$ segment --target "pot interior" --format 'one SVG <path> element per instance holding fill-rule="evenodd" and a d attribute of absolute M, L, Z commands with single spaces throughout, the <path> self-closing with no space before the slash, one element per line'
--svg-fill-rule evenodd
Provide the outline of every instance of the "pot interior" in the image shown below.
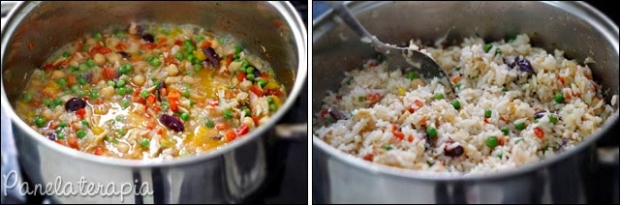
<path fill-rule="evenodd" d="M 357 2 L 348 4 L 352 12 L 367 29 L 385 43 L 399 44 L 408 42 L 412 39 L 420 39 L 424 42 L 431 45 L 439 38 L 447 34 L 447 44 L 455 44 L 455 40 L 473 36 L 481 37 L 488 41 L 504 39 L 522 33 L 528 34 L 533 46 L 544 48 L 550 53 L 555 49 L 564 50 L 567 58 L 574 59 L 581 65 L 586 57 L 591 57 L 597 63 L 588 65 L 592 70 L 595 81 L 602 85 L 606 101 L 610 102 L 612 96 L 619 93 L 618 69 L 618 25 L 602 24 L 599 16 L 594 19 L 591 12 L 582 10 L 574 3 L 512 2 Z M 344 76 L 344 71 L 362 67 L 363 60 L 377 57 L 377 53 L 367 44 L 361 42 L 358 35 L 331 14 L 313 24 L 313 78 L 312 109 L 314 114 L 320 110 L 327 90 L 337 91 Z M 618 110 L 618 103 L 613 107 Z"/>
<path fill-rule="evenodd" d="M 292 29 L 294 25 L 287 23 L 290 17 L 286 17 L 279 12 L 274 3 L 259 2 L 150 2 L 25 2 L 26 6 L 22 7 L 7 23 L 8 26 L 11 21 L 22 21 L 14 26 L 4 28 L 2 40 L 2 74 L 4 87 L 9 101 L 13 103 L 20 95 L 33 70 L 42 64 L 51 54 L 62 46 L 86 34 L 112 27 L 124 28 L 131 22 L 150 22 L 180 24 L 195 24 L 203 27 L 218 34 L 231 35 L 240 42 L 242 46 L 270 63 L 279 81 L 283 83 L 289 94 L 292 90 L 297 75 L 299 64 L 298 47 Z"/>

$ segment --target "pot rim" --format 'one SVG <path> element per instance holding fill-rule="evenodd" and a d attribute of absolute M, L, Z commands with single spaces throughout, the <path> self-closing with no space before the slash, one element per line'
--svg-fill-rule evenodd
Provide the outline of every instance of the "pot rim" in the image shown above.
<path fill-rule="evenodd" d="M 296 52 L 298 60 L 297 71 L 295 78 L 295 82 L 284 104 L 271 118 L 269 122 L 259 127 L 244 137 L 236 140 L 232 143 L 224 145 L 212 151 L 194 155 L 177 158 L 170 160 L 159 159 L 139 160 L 133 160 L 117 158 L 111 158 L 98 156 L 61 146 L 49 140 L 31 128 L 16 114 L 7 97 L 3 80 L 1 86 L 1 106 L 5 111 L 10 120 L 12 125 L 23 131 L 27 137 L 33 138 L 41 147 L 41 145 L 58 152 L 70 158 L 98 164 L 121 167 L 143 168 L 160 167 L 168 167 L 196 163 L 218 157 L 231 151 L 256 139 L 265 134 L 269 130 L 276 126 L 276 124 L 291 108 L 300 94 L 306 80 L 307 74 L 307 32 L 303 22 L 297 11 L 291 3 L 285 1 L 279 2 L 269 1 L 268 3 L 273 7 L 282 15 L 293 34 L 297 48 Z M 26 9 L 25 14 L 30 13 L 33 9 L 31 5 L 40 3 L 33 3 L 30 1 L 22 1 L 17 3 L 7 16 L 6 24 L 2 28 L 2 59 L 3 59 L 10 36 L 4 34 L 11 34 L 15 31 L 8 31 L 8 29 L 14 29 L 23 19 L 27 15 L 17 13 L 21 12 Z"/>
<path fill-rule="evenodd" d="M 526 174 L 550 165 L 567 158 L 593 145 L 604 135 L 609 133 L 613 126 L 619 124 L 619 111 L 617 108 L 614 113 L 607 119 L 604 125 L 587 138 L 574 147 L 549 158 L 546 158 L 537 162 L 525 164 L 515 169 L 503 170 L 495 172 L 485 172 L 468 174 L 456 173 L 442 173 L 399 168 L 370 162 L 341 151 L 328 144 L 313 134 L 313 147 L 318 149 L 312 151 L 321 151 L 328 155 L 333 157 L 337 161 L 370 173 L 375 174 L 387 175 L 389 177 L 397 177 L 422 181 L 440 182 L 463 181 L 498 180 L 505 178 L 514 177 Z M 609 18 L 593 7 L 586 3 L 582 2 L 541 2 L 563 10 L 574 15 L 594 26 L 597 31 L 603 34 L 610 43 L 615 43 L 616 55 L 619 55 L 619 33 L 618 26 L 613 23 Z M 313 23 L 313 30 L 332 19 L 333 10 L 328 8 L 328 11 L 317 18 Z M 345 2 L 353 11 L 354 7 L 359 3 Z M 317 39 L 317 37 L 313 37 L 313 41 Z"/>

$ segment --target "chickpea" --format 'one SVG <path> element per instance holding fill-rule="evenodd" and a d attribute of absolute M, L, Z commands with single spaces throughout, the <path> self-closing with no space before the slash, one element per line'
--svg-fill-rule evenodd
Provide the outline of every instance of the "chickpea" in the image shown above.
<path fill-rule="evenodd" d="M 192 84 L 196 81 L 195 80 L 193 77 L 189 76 L 185 76 L 182 78 L 182 82 Z"/>
<path fill-rule="evenodd" d="M 114 96 L 115 92 L 114 88 L 111 86 L 107 86 L 101 89 L 101 95 L 107 98 L 112 98 L 110 97 Z"/>
<path fill-rule="evenodd" d="M 170 76 L 176 76 L 179 72 L 179 71 L 176 65 L 172 64 L 169 65 L 164 68 L 164 71 L 166 71 L 169 77 Z"/>
<path fill-rule="evenodd" d="M 136 85 L 138 86 L 142 86 L 145 82 L 146 79 L 145 78 L 143 75 L 139 74 L 140 75 L 137 75 L 132 78 L 132 82 Z"/>
<path fill-rule="evenodd" d="M 61 79 L 59 78 L 63 78 L 65 77 L 65 73 L 63 71 L 59 70 L 54 70 L 56 71 L 53 71 L 51 78 L 54 80 Z"/>
<path fill-rule="evenodd" d="M 41 116 L 45 119 L 48 120 L 52 120 L 54 118 L 54 114 L 52 110 L 48 108 L 46 108 L 41 112 Z"/>
<path fill-rule="evenodd" d="M 410 85 L 411 85 L 412 88 L 415 89 L 419 87 L 420 86 L 425 86 L 426 84 L 424 80 L 418 78 L 413 80 L 412 80 Z"/>
<path fill-rule="evenodd" d="M 109 62 L 114 64 L 119 63 L 119 62 L 121 59 L 121 55 L 117 53 L 112 52 L 105 55 L 105 56 Z"/>
<path fill-rule="evenodd" d="M 118 143 L 116 146 L 119 152 L 122 153 L 127 153 L 129 149 L 129 146 L 125 143 Z"/>
<path fill-rule="evenodd" d="M 244 80 L 244 81 L 240 83 L 239 87 L 242 89 L 240 90 L 247 91 L 251 88 L 252 84 L 250 81 L 246 80 Z"/>
<path fill-rule="evenodd" d="M 102 54 L 98 53 L 94 55 L 94 60 L 96 64 L 100 66 L 106 63 L 106 59 Z"/>

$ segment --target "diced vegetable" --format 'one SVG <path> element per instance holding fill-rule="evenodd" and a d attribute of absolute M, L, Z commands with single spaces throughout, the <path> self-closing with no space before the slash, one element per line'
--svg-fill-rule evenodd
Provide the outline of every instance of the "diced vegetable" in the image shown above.
<path fill-rule="evenodd" d="M 493 46 L 490 42 L 488 45 L 487 43 L 484 47 L 485 54 L 486 53 L 488 53 L 493 47 Z"/>
<path fill-rule="evenodd" d="M 35 123 L 38 127 L 42 127 L 44 126 L 46 122 L 45 119 L 44 119 L 41 117 L 36 117 L 34 123 L 35 121 Z"/>
<path fill-rule="evenodd" d="M 214 128 L 215 126 L 215 125 L 214 121 L 210 120 L 208 120 L 205 124 L 206 127 L 210 128 Z"/>
<path fill-rule="evenodd" d="M 486 144 L 489 148 L 493 149 L 498 146 L 498 138 L 495 136 L 491 136 L 487 138 L 485 144 L 486 142 Z"/>
<path fill-rule="evenodd" d="M 558 123 L 558 118 L 552 114 L 549 114 L 548 117 L 550 122 L 555 125 L 556 124 Z"/>
<path fill-rule="evenodd" d="M 460 102 L 456 99 L 455 99 L 451 101 L 451 103 L 455 109 L 459 110 L 461 107 L 461 106 Z"/>
<path fill-rule="evenodd" d="M 23 98 L 22 98 L 24 102 L 30 102 L 32 98 L 31 94 L 29 93 L 24 93 Z"/>
<path fill-rule="evenodd" d="M 230 109 L 226 109 L 226 111 L 225 109 L 223 115 L 225 119 L 232 119 L 233 117 L 232 111 Z"/>
<path fill-rule="evenodd" d="M 534 127 L 534 132 L 535 134 L 539 139 L 543 139 L 545 134 L 543 130 L 541 128 L 537 127 L 535 129 Z"/>
<path fill-rule="evenodd" d="M 524 122 L 519 123 L 515 124 L 515 129 L 519 130 L 520 131 L 524 130 L 525 128 L 526 127 Z"/>
<path fill-rule="evenodd" d="M 428 136 L 433 138 L 437 137 L 438 133 L 436 129 L 437 128 L 431 127 L 427 129 L 427 134 L 430 135 Z"/>
<path fill-rule="evenodd" d="M 558 103 L 564 103 L 564 96 L 562 92 L 558 92 L 560 93 L 556 93 L 554 97 L 555 102 Z"/>
<path fill-rule="evenodd" d="M 486 118 L 490 118 L 492 115 L 492 111 L 490 110 L 485 110 L 484 117 Z"/>
<path fill-rule="evenodd" d="M 444 99 L 444 94 L 442 93 L 438 93 L 434 94 L 434 97 L 432 97 L 436 100 L 439 100 Z"/>
<path fill-rule="evenodd" d="M 150 141 L 147 139 L 142 139 L 140 143 L 140 146 L 144 148 L 149 148 L 150 146 Z"/>
<path fill-rule="evenodd" d="M 505 127 L 501 128 L 501 130 L 505 135 L 509 135 L 510 133 L 510 129 L 508 127 Z"/>
<path fill-rule="evenodd" d="M 418 77 L 418 73 L 415 71 L 411 71 L 407 73 L 406 78 L 411 80 L 419 78 Z"/>
<path fill-rule="evenodd" d="M 182 113 L 181 112 L 180 117 L 183 121 L 188 121 L 190 117 L 188 113 Z"/>
<path fill-rule="evenodd" d="M 78 130 L 76 133 L 77 137 L 80 139 L 84 138 L 86 134 L 84 130 Z"/>

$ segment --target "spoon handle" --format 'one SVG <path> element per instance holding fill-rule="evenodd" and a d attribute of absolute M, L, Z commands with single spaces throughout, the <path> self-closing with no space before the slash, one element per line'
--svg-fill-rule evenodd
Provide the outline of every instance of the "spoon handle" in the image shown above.
<path fill-rule="evenodd" d="M 344 22 L 361 37 L 366 37 L 371 38 L 372 36 L 365 28 L 352 14 L 348 9 L 344 3 L 344 1 L 325 1 Z"/>

